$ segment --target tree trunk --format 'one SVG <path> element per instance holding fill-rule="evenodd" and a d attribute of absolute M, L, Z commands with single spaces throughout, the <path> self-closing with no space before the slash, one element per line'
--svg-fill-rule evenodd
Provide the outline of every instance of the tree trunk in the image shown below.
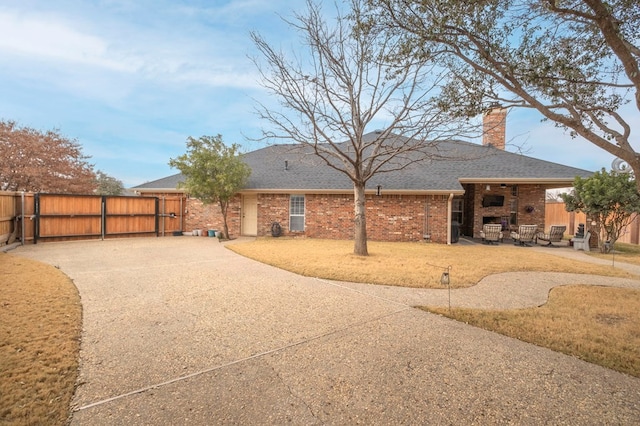
<path fill-rule="evenodd" d="M 355 213 L 354 224 L 355 228 L 354 239 L 354 254 L 362 256 L 368 256 L 367 239 L 365 207 L 365 188 L 364 184 L 354 184 L 354 195 Z"/>
<path fill-rule="evenodd" d="M 229 234 L 227 222 L 227 215 L 228 207 L 229 203 L 227 202 L 220 201 L 219 204 L 220 206 L 223 219 L 223 238 L 227 240 L 229 239 Z"/>

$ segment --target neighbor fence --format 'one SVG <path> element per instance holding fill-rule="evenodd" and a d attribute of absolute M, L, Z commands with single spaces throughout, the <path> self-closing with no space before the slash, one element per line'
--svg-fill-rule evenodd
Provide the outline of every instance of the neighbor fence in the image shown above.
<path fill-rule="evenodd" d="M 574 235 L 577 229 L 579 223 L 583 223 L 588 226 L 587 220 L 584 213 L 568 212 L 565 209 L 565 204 L 562 202 L 547 202 L 545 208 L 545 222 L 547 230 L 552 225 L 563 225 L 567 226 L 566 235 Z M 621 236 L 617 241 L 625 243 L 640 244 L 640 217 L 637 216 L 624 230 Z"/>
<path fill-rule="evenodd" d="M 184 224 L 183 215 L 185 199 L 179 196 L 173 197 L 104 196 L 31 193 L 0 192 L 0 244 L 10 244 L 16 241 L 37 243 L 41 241 L 57 241 L 81 239 L 95 239 L 118 238 L 138 236 L 161 236 L 181 233 Z"/>

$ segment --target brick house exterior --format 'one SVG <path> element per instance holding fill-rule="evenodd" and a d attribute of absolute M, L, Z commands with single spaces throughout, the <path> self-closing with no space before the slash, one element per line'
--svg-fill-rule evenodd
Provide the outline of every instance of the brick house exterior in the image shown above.
<path fill-rule="evenodd" d="M 366 190 L 367 235 L 370 240 L 389 241 L 429 241 L 444 244 L 454 242 L 456 232 L 477 239 L 484 223 L 501 223 L 507 232 L 523 224 L 536 224 L 544 230 L 546 189 L 571 186 L 576 176 L 589 177 L 591 172 L 504 151 L 506 110 L 496 108 L 486 113 L 483 145 L 449 140 L 438 145 L 439 152 L 445 152 L 451 160 L 442 159 L 419 163 L 401 171 L 383 174 L 370 181 Z M 352 183 L 347 177 L 325 165 L 307 148 L 297 145 L 274 145 L 244 154 L 244 159 L 253 171 L 248 184 L 234 199 L 229 207 L 227 221 L 231 235 L 270 236 L 274 222 L 279 224 L 284 236 L 335 239 L 353 239 L 354 200 Z M 182 176 L 178 174 L 131 188 L 139 194 L 146 196 L 184 196 L 183 229 L 189 231 L 196 229 L 222 229 L 222 219 L 219 206 L 205 205 L 199 200 L 190 198 L 177 188 Z M 374 132 L 364 136 L 369 139 L 377 137 Z"/>

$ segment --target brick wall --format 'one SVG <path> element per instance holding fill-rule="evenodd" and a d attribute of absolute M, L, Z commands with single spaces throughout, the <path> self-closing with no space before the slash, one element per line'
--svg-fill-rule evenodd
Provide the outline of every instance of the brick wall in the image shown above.
<path fill-rule="evenodd" d="M 306 235 L 312 238 L 343 239 L 354 239 L 354 199 L 353 195 L 347 194 L 327 194 L 323 195 L 317 194 L 315 195 L 307 195 L 305 198 L 306 203 L 305 210 L 305 231 Z M 369 222 L 369 208 L 372 200 L 368 196 L 365 204 L 367 219 L 367 231 L 372 228 Z M 371 239 L 371 234 L 367 236 Z"/>
<path fill-rule="evenodd" d="M 448 200 L 448 196 L 441 195 L 426 196 L 426 207 L 427 217 L 426 230 L 430 235 L 430 241 L 443 244 L 447 242 L 447 222 Z"/>
<path fill-rule="evenodd" d="M 436 243 L 447 243 L 447 217 L 448 195 L 384 195 L 380 196 L 367 195 L 366 208 L 368 238 L 373 241 L 421 241 L 428 235 L 429 240 Z M 336 239 L 354 239 L 354 203 L 352 194 L 305 194 L 305 232 L 289 232 L 289 194 L 259 194 L 257 198 L 257 236 L 271 236 L 271 224 L 278 221 L 285 236 Z M 545 185 L 519 185 L 515 193 L 511 185 L 504 188 L 492 183 L 487 191 L 486 185 L 465 185 L 468 194 L 474 198 L 465 200 L 465 208 L 473 207 L 473 237 L 479 239 L 484 217 L 510 217 L 512 200 L 517 210 L 517 224 L 536 224 L 543 230 L 545 226 Z M 184 216 L 184 231 L 216 229 L 223 229 L 222 216 L 218 205 L 205 205 L 197 199 L 186 199 Z M 230 205 L 228 215 L 229 235 L 236 237 L 241 235 L 241 196 L 236 196 Z M 482 207 L 482 200 L 485 194 L 505 196 L 504 206 L 499 207 Z M 534 207 L 531 212 L 527 212 L 526 206 Z"/>
<path fill-rule="evenodd" d="M 428 232 L 433 242 L 445 243 L 447 235 L 446 224 L 447 196 L 384 195 L 380 196 L 367 195 L 366 206 L 367 229 L 368 239 L 384 241 L 421 241 Z M 289 196 L 285 194 L 260 194 L 258 198 L 258 236 L 270 235 L 272 222 L 279 221 L 285 236 L 302 236 L 312 238 L 341 239 L 352 239 L 354 234 L 354 207 L 353 194 L 305 194 L 305 232 L 292 232 L 288 230 Z"/>
<path fill-rule="evenodd" d="M 483 145 L 488 146 L 492 146 L 496 148 L 504 150 L 506 142 L 506 120 L 507 110 L 499 107 L 488 110 L 483 118 Z"/>
<path fill-rule="evenodd" d="M 542 231 L 545 227 L 546 187 L 539 185 L 520 185 L 518 191 L 519 195 L 518 210 L 518 225 L 536 224 Z M 529 212 L 526 208 L 532 207 L 533 211 Z"/>
<path fill-rule="evenodd" d="M 271 235 L 271 227 L 273 222 L 278 222 L 282 228 L 283 235 L 292 235 L 289 231 L 289 194 L 259 194 L 257 198 L 257 236 L 266 236 Z M 298 235 L 301 233 L 293 233 Z"/>
<path fill-rule="evenodd" d="M 517 226 L 527 224 L 536 224 L 542 230 L 545 226 L 545 193 L 546 187 L 542 185 L 518 185 L 516 189 L 509 185 L 503 188 L 499 185 L 493 184 L 487 186 L 478 184 L 473 186 L 476 196 L 473 202 L 474 237 L 479 238 L 485 218 L 493 217 L 498 218 L 505 217 L 511 219 L 511 210 L 513 205 L 516 216 L 516 224 L 509 223 L 511 229 L 515 229 Z M 504 196 L 504 205 L 500 207 L 482 207 L 482 201 L 485 195 L 500 195 Z"/>
<path fill-rule="evenodd" d="M 198 229 L 206 231 L 211 229 L 220 230 L 224 228 L 221 210 L 218 203 L 206 205 L 200 200 L 192 198 L 187 198 L 184 219 L 186 232 Z M 241 198 L 238 194 L 231 202 L 227 214 L 227 222 L 230 236 L 235 237 L 240 236 L 241 228 Z"/>

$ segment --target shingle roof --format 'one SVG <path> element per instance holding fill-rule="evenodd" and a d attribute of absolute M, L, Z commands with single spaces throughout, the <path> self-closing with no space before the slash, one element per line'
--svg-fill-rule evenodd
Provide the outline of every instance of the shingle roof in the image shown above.
<path fill-rule="evenodd" d="M 153 190 L 174 190 L 177 188 L 178 184 L 185 180 L 181 173 L 173 175 L 152 181 L 136 186 L 130 189 L 136 190 L 138 189 Z"/>
<path fill-rule="evenodd" d="M 431 148 L 432 158 L 412 165 L 403 170 L 377 174 L 366 185 L 372 189 L 379 185 L 387 192 L 417 191 L 436 192 L 462 192 L 461 183 L 482 182 L 519 183 L 533 182 L 570 185 L 576 176 L 587 177 L 593 174 L 588 171 L 504 151 L 499 149 L 461 141 L 443 141 Z M 253 170 L 245 190 L 264 191 L 288 190 L 293 191 L 353 191 L 353 184 L 346 175 L 326 165 L 323 160 L 314 154 L 311 147 L 294 144 L 289 145 L 273 145 L 244 154 L 244 159 Z M 138 186 L 133 189 L 174 188 L 182 177 L 179 174 Z M 369 139 L 377 137 L 375 132 L 364 136 Z"/>

